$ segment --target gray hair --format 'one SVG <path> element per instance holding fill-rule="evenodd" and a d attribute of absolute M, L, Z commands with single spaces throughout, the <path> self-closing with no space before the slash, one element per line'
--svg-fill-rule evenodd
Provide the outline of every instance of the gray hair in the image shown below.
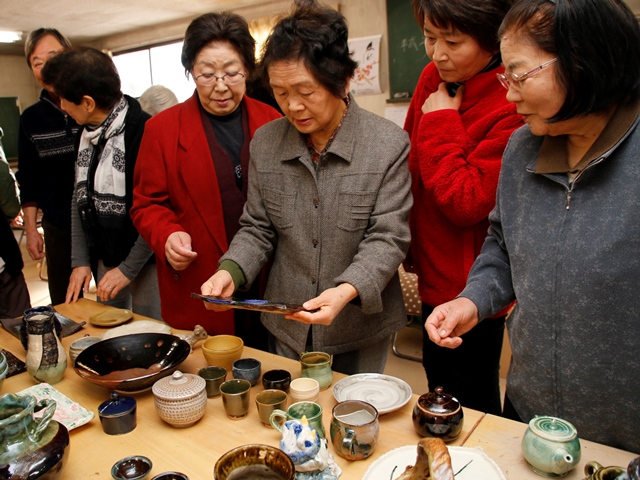
<path fill-rule="evenodd" d="M 161 85 L 153 85 L 143 92 L 139 99 L 139 101 L 143 110 L 153 116 L 161 111 L 178 103 L 178 100 L 175 94 L 169 89 Z"/>

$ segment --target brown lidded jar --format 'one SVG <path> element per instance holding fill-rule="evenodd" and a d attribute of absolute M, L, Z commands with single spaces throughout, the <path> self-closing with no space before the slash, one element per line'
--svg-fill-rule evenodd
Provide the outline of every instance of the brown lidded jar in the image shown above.
<path fill-rule="evenodd" d="M 420 396 L 414 407 L 412 417 L 415 429 L 418 434 L 424 437 L 438 437 L 446 442 L 454 440 L 461 432 L 463 425 L 463 411 L 460 402 L 450 394 L 444 393 L 442 387 L 436 387 L 435 391 L 424 394 Z"/>
<path fill-rule="evenodd" d="M 173 426 L 181 428 L 190 426 L 197 422 L 204 415 L 207 401 L 206 386 L 205 380 L 201 376 L 181 372 L 177 369 L 172 376 L 163 378 L 154 383 L 152 389 L 156 410 L 161 419 Z"/>

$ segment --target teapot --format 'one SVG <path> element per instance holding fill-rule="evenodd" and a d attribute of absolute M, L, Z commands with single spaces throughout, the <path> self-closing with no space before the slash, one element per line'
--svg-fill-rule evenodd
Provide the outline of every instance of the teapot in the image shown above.
<path fill-rule="evenodd" d="M 581 445 L 575 427 L 567 421 L 559 418 L 548 416 L 535 416 L 530 422 L 522 440 L 521 446 L 523 454 L 531 469 L 540 475 L 552 478 L 558 478 L 564 476 L 577 465 L 581 457 Z"/>
<path fill-rule="evenodd" d="M 421 437 L 438 437 L 447 442 L 453 440 L 459 435 L 462 430 L 463 424 L 463 411 L 460 403 L 456 398 L 449 394 L 443 392 L 443 387 L 437 386 L 434 391 L 421 395 L 413 408 L 412 418 L 415 430 Z"/>
<path fill-rule="evenodd" d="M 586 477 L 582 480 L 640 480 L 640 456 L 630 462 L 626 470 L 622 467 L 612 466 L 608 467 L 604 467 L 597 462 L 593 461 L 586 464 L 584 470 Z"/>

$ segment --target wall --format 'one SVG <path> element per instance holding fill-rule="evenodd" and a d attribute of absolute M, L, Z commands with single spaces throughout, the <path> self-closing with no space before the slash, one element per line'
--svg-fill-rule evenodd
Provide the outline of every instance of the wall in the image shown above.
<path fill-rule="evenodd" d="M 23 56 L 0 55 L 0 97 L 19 97 L 20 103 L 21 111 L 37 101 L 40 93 L 40 87 L 36 82 L 30 69 L 29 69 Z"/>

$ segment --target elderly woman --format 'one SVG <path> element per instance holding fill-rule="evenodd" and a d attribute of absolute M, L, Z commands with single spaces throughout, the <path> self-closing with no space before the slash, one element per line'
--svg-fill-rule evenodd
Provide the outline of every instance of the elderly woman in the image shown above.
<path fill-rule="evenodd" d="M 418 275 L 423 318 L 427 318 L 435 306 L 454 298 L 464 287 L 467 276 L 487 234 L 488 216 L 494 206 L 502 155 L 512 132 L 523 124 L 513 105 L 508 103 L 495 73 L 504 73 L 499 52 L 498 29 L 511 4 L 511 0 L 413 0 L 415 16 L 424 33 L 426 53 L 433 60 L 424 69 L 411 101 L 405 125 L 411 139 L 410 166 L 414 204 L 410 218 L 412 243 L 406 267 Z M 453 394 L 467 407 L 498 415 L 502 412 L 499 381 L 500 359 L 504 334 L 504 311 L 466 335 L 464 344 L 454 351 L 435 345 L 424 331 L 422 360 L 431 392 L 439 385 L 448 393 Z"/>
<path fill-rule="evenodd" d="M 152 116 L 178 103 L 178 100 L 175 94 L 168 88 L 162 85 L 153 85 L 148 88 L 140 95 L 139 100 L 142 109 L 150 115 Z"/>
<path fill-rule="evenodd" d="M 640 311 L 640 183 L 636 182 L 640 172 L 640 115 L 640 28 L 630 9 L 620 0 L 520 0 L 509 12 L 500 29 L 502 58 L 507 70 L 498 77 L 527 125 L 515 132 L 505 152 L 495 208 L 490 215 L 490 232 L 460 297 L 436 308 L 425 324 L 430 336 L 437 344 L 454 348 L 461 343 L 461 335 L 517 298 L 517 306 L 507 322 L 513 353 L 508 379 L 505 413 L 528 422 L 534 415 L 553 415 L 574 423 L 581 438 L 640 453 L 640 416 L 638 412 L 640 385 L 640 325 L 637 316 Z"/>
<path fill-rule="evenodd" d="M 160 319 L 158 292 L 154 256 L 146 242 L 140 237 L 129 216 L 132 199 L 134 168 L 145 123 L 150 116 L 143 112 L 135 99 L 122 94 L 119 75 L 110 57 L 96 49 L 84 47 L 68 48 L 50 59 L 42 70 L 43 83 L 52 86 L 61 101 L 61 108 L 83 127 L 80 137 L 75 172 L 75 189 L 72 201 L 72 270 L 65 302 L 76 301 L 82 289 L 88 290 L 93 270 L 96 279 L 98 299 L 103 303 L 121 308 L 132 309 L 137 313 Z"/>
<path fill-rule="evenodd" d="M 281 116 L 272 108 L 245 96 L 246 81 L 255 71 L 255 42 L 243 17 L 229 13 L 208 13 L 193 20 L 186 32 L 182 53 L 182 62 L 186 73 L 194 79 L 196 88 L 194 95 L 186 101 L 159 113 L 147 124 L 142 143 L 135 176 L 134 202 L 131 215 L 136 226 L 158 257 L 158 273 L 163 319 L 176 328 L 191 329 L 199 323 L 211 334 L 238 334 L 248 345 L 266 349 L 266 333 L 257 318 L 246 317 L 245 312 L 226 312 L 218 313 L 205 310 L 200 302 L 189 298 L 208 277 L 239 228 L 238 220 L 246 200 L 249 171 L 249 143 L 258 127 Z"/>
<path fill-rule="evenodd" d="M 406 317 L 397 271 L 409 245 L 408 213 L 411 205 L 410 180 L 407 162 L 409 143 L 406 133 L 390 122 L 361 109 L 349 95 L 349 83 L 357 64 L 349 56 L 347 27 L 343 16 L 333 9 L 307 2 L 276 25 L 265 46 L 263 58 L 264 77 L 286 117 L 266 125 L 257 132 L 251 147 L 251 171 L 248 200 L 241 221 L 242 228 L 234 238 L 216 274 L 202 286 L 202 294 L 229 296 L 237 289 L 253 282 L 264 265 L 272 261 L 265 295 L 266 299 L 303 305 L 306 310 L 285 316 L 263 312 L 262 320 L 271 334 L 271 351 L 295 359 L 304 350 L 321 350 L 334 355 L 333 368 L 344 373 L 383 372 L 391 335 L 406 324 Z"/>

